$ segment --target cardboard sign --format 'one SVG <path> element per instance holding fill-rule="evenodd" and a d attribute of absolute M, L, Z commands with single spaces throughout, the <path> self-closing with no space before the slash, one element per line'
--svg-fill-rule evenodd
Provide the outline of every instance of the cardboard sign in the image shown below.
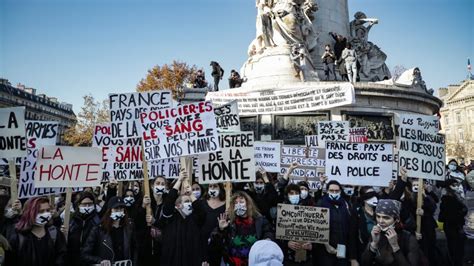
<path fill-rule="evenodd" d="M 210 100 L 216 105 L 222 105 L 234 100 L 238 101 L 239 114 L 242 116 L 248 116 L 260 114 L 281 114 L 298 113 L 307 111 L 326 110 L 335 107 L 355 103 L 355 97 L 354 88 L 352 84 L 348 83 L 328 84 L 323 83 L 317 84 L 300 84 L 301 88 L 290 88 L 286 87 L 257 90 L 254 88 L 238 88 L 229 90 L 214 92 L 208 92 L 206 96 L 206 100 Z"/>
<path fill-rule="evenodd" d="M 237 132 L 241 130 L 240 127 L 240 120 L 238 106 L 237 101 L 233 101 L 229 103 L 222 105 L 218 107 L 214 107 L 214 111 L 216 122 L 217 128 L 220 130 L 233 131 Z"/>
<path fill-rule="evenodd" d="M 438 118 L 434 116 L 403 114 L 397 116 L 397 123 L 399 126 L 399 136 L 397 146 L 399 150 L 399 167 L 406 167 L 409 177 L 439 180 L 444 180 L 445 176 L 445 163 L 446 161 L 445 136 L 438 134 L 440 122 Z"/>
<path fill-rule="evenodd" d="M 329 242 L 330 225 L 329 221 L 330 215 L 330 211 L 328 208 L 324 208 L 308 206 L 302 206 L 286 204 L 278 204 L 277 209 L 276 232 L 276 238 L 279 239 L 291 241 L 300 241 L 305 242 L 320 243 L 324 244 Z"/>
<path fill-rule="evenodd" d="M 64 192 L 65 189 L 50 188 L 36 188 L 34 185 L 34 179 L 38 153 L 38 146 L 55 146 L 59 135 L 59 126 L 58 122 L 38 121 L 26 121 L 27 151 L 27 156 L 22 159 L 22 163 L 20 169 L 19 196 L 20 199 L 54 194 Z"/>
<path fill-rule="evenodd" d="M 349 140 L 349 125 L 350 127 L 349 121 L 318 121 L 318 143 L 321 147 L 325 147 L 325 141 L 348 142 Z"/>
<path fill-rule="evenodd" d="M 278 142 L 254 142 L 254 154 L 255 158 L 256 168 L 263 167 L 265 171 L 270 172 L 279 173 L 281 169 L 280 163 L 281 159 L 281 144 Z"/>
<path fill-rule="evenodd" d="M 325 168 L 325 149 L 321 148 L 310 148 L 294 146 L 281 146 L 281 167 L 280 174 L 284 175 L 287 171 L 288 167 L 293 163 L 296 163 L 300 165 L 298 168 L 293 171 L 290 177 L 316 179 L 318 178 L 318 168 Z"/>
<path fill-rule="evenodd" d="M 318 135 L 306 135 L 305 138 L 305 146 L 308 147 L 319 147 L 318 144 Z"/>
<path fill-rule="evenodd" d="M 342 184 L 360 186 L 387 186 L 392 179 L 393 153 L 393 144 L 371 143 L 354 143 L 332 142 L 326 142 L 326 174 L 330 180 L 336 180 Z"/>
<path fill-rule="evenodd" d="M 140 113 L 154 110 L 158 110 L 173 107 L 172 94 L 170 90 L 160 90 L 158 91 L 154 91 L 138 93 L 129 93 L 119 94 L 115 93 L 109 94 L 109 104 L 111 123 L 111 139 L 117 139 L 134 138 L 141 137 L 140 133 L 141 131 L 140 120 Z"/>
<path fill-rule="evenodd" d="M 142 134 L 145 150 L 145 159 L 148 161 L 159 160 L 183 156 L 213 152 L 219 150 L 218 136 L 217 132 L 216 123 L 213 107 L 211 102 L 199 102 L 161 110 L 152 111 L 141 113 L 141 122 L 143 126 L 143 130 Z"/>
<path fill-rule="evenodd" d="M 58 146 L 43 146 L 38 148 L 37 167 L 34 178 L 35 180 L 35 187 L 91 187 L 100 186 L 101 174 L 101 150 L 94 147 L 80 147 Z"/>
<path fill-rule="evenodd" d="M 256 172 L 254 153 L 254 137 L 253 132 L 230 132 L 228 133 L 220 133 L 219 136 L 220 151 L 215 152 L 203 155 L 199 155 L 198 162 L 199 170 L 197 174 L 200 184 L 208 184 L 226 182 L 255 182 L 255 170 Z"/>
<path fill-rule="evenodd" d="M 13 107 L 11 108 L 0 108 L 0 158 L 4 158 L 11 159 L 17 157 L 22 157 L 26 156 L 26 148 L 25 125 L 25 107 Z"/>
<path fill-rule="evenodd" d="M 142 138 L 115 139 L 111 139 L 111 127 L 109 123 L 95 125 L 92 147 L 98 147 L 102 149 L 102 183 L 107 182 L 111 179 L 115 179 L 118 181 L 143 180 L 143 167 L 141 157 L 141 146 Z M 149 162 L 148 168 L 149 178 L 153 179 L 158 176 L 164 176 L 167 178 L 175 178 L 179 176 L 179 162 L 178 158 L 171 158 L 169 159 L 161 160 Z"/>
<path fill-rule="evenodd" d="M 349 128 L 349 142 L 354 143 L 367 143 L 368 141 L 367 128 L 365 127 L 356 127 L 352 128 Z"/>

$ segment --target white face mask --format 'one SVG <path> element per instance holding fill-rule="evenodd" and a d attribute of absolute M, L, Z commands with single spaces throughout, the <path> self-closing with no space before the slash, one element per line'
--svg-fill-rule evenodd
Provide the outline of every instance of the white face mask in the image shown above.
<path fill-rule="evenodd" d="M 245 203 L 236 203 L 234 209 L 236 215 L 242 217 L 246 214 L 247 208 Z"/>
<path fill-rule="evenodd" d="M 192 191 L 192 193 L 196 199 L 199 199 L 201 195 L 201 191 L 197 190 L 196 191 Z"/>
<path fill-rule="evenodd" d="M 136 195 L 140 192 L 140 188 L 138 187 L 134 187 L 133 189 L 133 193 Z"/>
<path fill-rule="evenodd" d="M 332 200 L 338 200 L 340 197 L 341 193 L 340 192 L 338 193 L 327 193 L 329 194 L 329 198 Z"/>
<path fill-rule="evenodd" d="M 307 198 L 309 193 L 308 192 L 307 190 L 301 190 L 301 194 L 300 195 L 301 199 L 306 199 Z"/>
<path fill-rule="evenodd" d="M 166 190 L 165 186 L 161 185 L 155 185 L 154 188 L 154 194 L 159 195 L 164 194 L 165 192 L 165 188 Z"/>
<path fill-rule="evenodd" d="M 372 207 L 376 207 L 378 203 L 378 199 L 377 197 L 373 197 L 365 201 L 368 205 Z"/>
<path fill-rule="evenodd" d="M 37 214 L 35 221 L 35 224 L 38 225 L 44 225 L 48 223 L 52 216 L 53 215 L 49 212 L 44 212 L 46 213 Z"/>
<path fill-rule="evenodd" d="M 87 207 L 79 207 L 79 212 L 82 214 L 86 215 L 90 214 L 94 211 L 94 207 L 93 206 L 89 206 Z"/>
<path fill-rule="evenodd" d="M 343 187 L 344 193 L 348 196 L 352 196 L 354 193 L 354 188 L 352 187 Z"/>
<path fill-rule="evenodd" d="M 123 211 L 119 211 L 117 212 L 111 212 L 110 217 L 112 220 L 116 221 L 120 220 L 125 217 L 125 215 Z"/>
<path fill-rule="evenodd" d="M 449 170 L 453 171 L 457 169 L 457 165 L 455 164 L 449 164 L 448 166 Z"/>
<path fill-rule="evenodd" d="M 95 207 L 96 212 L 98 212 L 98 213 L 102 210 L 102 206 L 101 206 L 97 204 Z"/>
<path fill-rule="evenodd" d="M 418 185 L 412 185 L 412 192 L 417 193 L 418 191 Z"/>
<path fill-rule="evenodd" d="M 124 202 L 127 207 L 129 207 L 133 205 L 135 201 L 135 200 L 133 196 L 128 196 L 124 198 Z"/>
<path fill-rule="evenodd" d="M 182 204 L 182 206 L 181 210 L 185 216 L 189 216 L 192 212 L 193 211 L 192 207 L 192 203 L 190 202 L 186 202 Z"/>
<path fill-rule="evenodd" d="M 380 228 L 382 232 L 385 232 L 389 230 L 390 229 L 395 227 L 395 224 L 394 223 L 384 228 L 379 224 L 377 224 Z"/>
<path fill-rule="evenodd" d="M 264 184 L 259 184 L 255 183 L 254 186 L 256 192 L 258 193 L 262 193 L 264 190 Z"/>
<path fill-rule="evenodd" d="M 15 216 L 16 215 L 16 211 L 14 210 L 12 210 L 14 209 L 10 207 L 10 208 L 5 209 L 4 214 L 5 217 L 7 218 L 11 218 Z"/>
<path fill-rule="evenodd" d="M 210 189 L 208 192 L 209 196 L 213 198 L 216 197 L 220 196 L 219 195 L 219 190 L 217 189 Z"/>

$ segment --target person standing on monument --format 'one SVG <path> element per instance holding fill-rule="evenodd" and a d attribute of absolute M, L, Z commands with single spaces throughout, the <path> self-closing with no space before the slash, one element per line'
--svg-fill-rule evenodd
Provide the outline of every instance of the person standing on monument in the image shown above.
<path fill-rule="evenodd" d="M 220 66 L 218 62 L 212 61 L 211 61 L 210 65 L 212 68 L 211 76 L 213 77 L 214 81 L 214 91 L 219 91 L 219 83 L 222 78 L 223 78 L 224 74 L 224 69 Z"/>
<path fill-rule="evenodd" d="M 336 57 L 329 44 L 325 44 L 325 51 L 321 58 L 322 59 L 324 64 L 325 80 L 327 81 L 332 80 L 336 80 L 337 82 L 337 79 L 335 71 L 335 65 Z M 331 76 L 335 77 L 332 79 L 329 77 Z"/>
<path fill-rule="evenodd" d="M 345 62 L 345 64 L 350 83 L 355 83 L 357 79 L 357 55 L 354 49 L 352 49 L 352 45 L 349 43 L 347 43 L 346 47 L 343 51 L 341 57 Z"/>

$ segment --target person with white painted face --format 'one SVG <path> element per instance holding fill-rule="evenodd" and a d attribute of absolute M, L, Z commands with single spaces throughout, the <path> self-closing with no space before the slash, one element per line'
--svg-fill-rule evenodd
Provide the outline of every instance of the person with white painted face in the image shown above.
<path fill-rule="evenodd" d="M 464 247 L 466 240 L 466 236 L 464 231 L 465 217 L 468 213 L 468 209 L 465 203 L 464 192 L 460 180 L 456 179 L 448 179 L 445 183 L 446 194 L 442 196 L 441 200 L 440 209 L 438 220 L 443 223 L 443 229 L 445 233 L 448 247 L 449 254 L 451 259 L 452 265 L 458 266 L 463 264 L 464 252 Z"/>
<path fill-rule="evenodd" d="M 124 201 L 121 197 L 112 197 L 109 201 L 100 225 L 94 228 L 87 239 L 81 250 L 81 261 L 85 264 L 99 264 L 102 266 L 112 266 L 116 261 L 127 260 L 131 260 L 136 266 L 136 241 L 135 237 L 134 226 L 128 218 Z"/>
<path fill-rule="evenodd" d="M 67 259 L 68 265 L 81 265 L 80 260 L 80 249 L 86 241 L 92 230 L 100 224 L 100 219 L 95 209 L 96 201 L 94 194 L 87 192 L 81 192 L 78 199 L 75 203 L 75 208 L 76 210 L 71 218 L 69 227 L 67 248 L 68 247 Z"/>
<path fill-rule="evenodd" d="M 333 180 L 327 183 L 326 188 L 327 194 L 324 195 L 316 205 L 319 207 L 329 208 L 330 218 L 330 222 L 329 243 L 324 245 L 320 244 L 316 245 L 315 251 L 313 254 L 313 259 L 318 261 L 318 265 L 328 266 L 345 265 L 356 262 L 357 257 L 354 253 L 354 243 L 353 239 L 354 235 L 353 228 L 350 208 L 349 204 L 342 196 L 342 186 L 337 181 Z"/>
<path fill-rule="evenodd" d="M 192 266 L 201 266 L 202 260 L 202 244 L 200 231 L 205 221 L 205 212 L 203 208 L 203 201 L 197 200 L 191 192 L 191 185 L 186 186 L 186 190 L 181 189 L 183 182 L 189 180 L 186 172 L 182 171 L 179 177 L 165 199 L 162 211 L 157 224 L 162 231 L 162 252 L 160 260 L 161 265 Z"/>
<path fill-rule="evenodd" d="M 312 265 L 311 256 L 311 252 L 313 248 L 313 244 L 309 242 L 297 241 L 287 241 L 283 240 L 280 241 L 284 256 L 284 265 L 292 265 L 290 266 L 299 265 Z M 303 206 L 312 206 L 310 205 L 305 205 L 307 202 L 302 201 L 301 196 L 301 192 L 300 185 L 294 184 L 289 184 L 286 188 L 286 200 L 282 203 L 287 204 Z M 297 258 L 296 253 L 305 254 L 300 257 L 302 258 Z"/>
<path fill-rule="evenodd" d="M 378 202 L 376 209 L 376 217 L 377 225 L 374 226 L 371 232 L 370 242 L 363 253 L 361 259 L 361 265 L 389 265 L 393 266 L 410 265 L 420 265 L 420 250 L 415 236 L 409 232 L 402 229 L 400 222 L 400 212 L 401 204 L 398 200 L 383 199 Z"/>
<path fill-rule="evenodd" d="M 12 235 L 10 239 L 8 239 L 12 249 L 12 253 L 6 256 L 5 265 L 20 266 L 27 266 L 36 265 L 40 266 L 59 265 L 66 265 L 66 241 L 63 234 L 55 227 L 49 225 L 51 220 L 51 207 L 48 199 L 43 197 L 30 198 L 25 204 L 25 209 L 20 219 L 16 225 L 16 233 Z"/>
<path fill-rule="evenodd" d="M 218 226 L 217 218 L 224 213 L 226 208 L 225 203 L 226 193 L 223 184 L 219 183 L 220 184 L 210 184 L 207 191 L 204 196 L 203 207 L 206 214 L 206 219 L 201 229 L 201 238 L 203 250 L 203 261 L 207 261 L 211 265 L 220 265 L 221 259 L 222 249 L 222 245 L 216 242 L 211 236 L 212 231 Z"/>

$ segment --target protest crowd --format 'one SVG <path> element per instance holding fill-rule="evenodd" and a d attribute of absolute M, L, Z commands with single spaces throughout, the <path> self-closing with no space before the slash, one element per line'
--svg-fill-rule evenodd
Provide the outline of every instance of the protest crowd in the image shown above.
<path fill-rule="evenodd" d="M 284 146 L 278 142 L 253 142 L 253 132 L 219 131 L 215 128 L 238 126 L 238 111 L 231 105 L 212 108 L 210 102 L 201 102 L 172 109 L 139 113 L 140 119 L 127 121 L 111 108 L 112 127 L 97 126 L 93 143 L 101 148 L 87 147 L 45 146 L 27 154 L 35 156 L 34 190 L 24 188 L 26 163 L 21 163 L 19 191 L 8 187 L 0 187 L 0 247 L 1 265 L 21 266 L 38 265 L 139 265 L 185 266 L 200 265 L 320 265 L 325 266 L 354 265 L 462 265 L 466 239 L 463 229 L 467 212 L 465 193 L 470 188 L 465 176 L 474 168 L 474 164 L 462 167 L 455 159 L 445 163 L 424 163 L 423 167 L 435 165 L 429 170 L 443 179 L 431 180 L 427 177 L 413 178 L 413 164 L 392 168 L 393 144 L 351 143 L 347 134 L 348 121 L 325 121 L 318 123 L 319 147 L 326 136 L 324 148 Z M 159 96 L 141 94 L 132 101 L 111 94 L 110 98 L 125 108 L 159 100 L 162 106 L 168 97 L 162 92 Z M 173 176 L 153 174 L 156 160 L 186 157 Z M 440 222 L 446 238 L 449 251 L 443 253 L 437 245 L 436 231 Z M 122 151 L 133 136 L 142 136 L 141 147 L 128 149 L 130 161 L 125 160 Z M 143 162 L 142 176 L 127 174 L 128 179 L 120 176 L 125 166 L 141 166 Z M 140 134 L 121 130 L 119 120 L 143 128 Z M 399 162 L 408 160 L 403 143 L 399 147 Z M 101 134 L 117 141 L 110 145 L 100 142 Z M 162 121 L 157 113 L 167 114 L 165 130 L 159 130 Z M 437 141 L 426 134 L 416 134 L 433 143 Z M 101 164 L 113 158 L 112 169 Z M 408 119 L 400 120 L 402 131 Z M 424 130 L 436 123 L 422 124 Z M 13 120 L 14 111 L 9 111 L 9 121 Z M 138 151 L 136 161 L 132 160 L 134 151 Z M 323 172 L 314 172 L 314 168 L 322 168 Z M 190 155 L 197 155 L 197 160 L 193 161 Z M 111 149 L 118 153 L 110 157 Z M 434 147 L 430 156 L 436 156 Z"/>

